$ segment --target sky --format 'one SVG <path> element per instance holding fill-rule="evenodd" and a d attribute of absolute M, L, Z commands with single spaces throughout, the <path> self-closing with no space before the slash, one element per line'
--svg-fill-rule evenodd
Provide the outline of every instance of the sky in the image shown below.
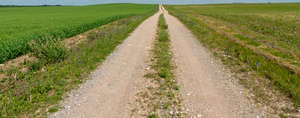
<path fill-rule="evenodd" d="M 45 5 L 43 4 L 51 5 L 58 5 L 56 4 L 63 5 L 85 5 L 94 4 L 113 3 L 156 3 L 154 4 L 159 3 L 162 1 L 164 1 L 164 3 L 171 4 L 206 4 L 225 3 L 255 3 L 274 2 L 300 2 L 300 0 L 0 0 L 0 5 Z"/>

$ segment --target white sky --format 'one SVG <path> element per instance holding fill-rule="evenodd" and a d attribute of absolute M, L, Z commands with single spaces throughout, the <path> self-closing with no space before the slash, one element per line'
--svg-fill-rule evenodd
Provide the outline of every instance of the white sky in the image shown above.
<path fill-rule="evenodd" d="M 300 2 L 300 0 L 0 0 L 0 5 L 38 5 L 47 4 L 52 5 L 56 4 L 67 5 L 83 5 L 92 4 L 111 3 L 160 3 L 160 1 L 163 1 L 168 4 L 200 4 L 219 3 L 230 3 L 235 2 L 254 3 L 273 2 Z"/>

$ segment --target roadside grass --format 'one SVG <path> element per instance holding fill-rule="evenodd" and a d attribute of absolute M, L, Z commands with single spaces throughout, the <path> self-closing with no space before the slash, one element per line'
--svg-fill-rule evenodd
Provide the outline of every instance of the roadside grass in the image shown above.
<path fill-rule="evenodd" d="M 103 5 L 74 6 L 55 6 L 47 7 L 49 6 L 35 7 L 1 7 L 0 10 L 0 53 L 0 64 L 4 63 L 11 59 L 21 56 L 28 53 L 32 51 L 29 44 L 33 40 L 37 40 L 43 39 L 49 37 L 56 39 L 65 39 L 84 32 L 88 30 L 108 23 L 125 17 L 137 15 L 146 13 L 151 11 L 155 9 L 155 5 L 127 4 L 107 4 Z"/>
<path fill-rule="evenodd" d="M 144 76 L 150 79 L 154 79 L 154 84 L 158 86 L 155 87 L 148 91 L 153 91 L 152 95 L 155 96 L 152 104 L 149 104 L 150 108 L 150 111 L 148 115 L 149 118 L 162 117 L 182 117 L 181 110 L 181 99 L 179 93 L 179 88 L 177 84 L 177 82 L 174 75 L 172 71 L 174 70 L 174 66 L 172 63 L 172 55 L 170 51 L 170 42 L 168 32 L 168 27 L 165 21 L 163 14 L 161 14 L 159 18 L 158 29 L 157 38 L 154 44 L 154 47 L 152 51 L 153 55 L 151 67 L 154 71 L 155 72 L 151 74 L 153 75 L 148 75 L 152 73 L 149 73 Z"/>
<path fill-rule="evenodd" d="M 293 100 L 295 110 L 300 104 L 300 76 L 277 64 L 276 62 L 256 53 L 252 50 L 237 43 L 225 34 L 219 33 L 215 30 L 208 26 L 203 20 L 199 20 L 197 13 L 198 10 L 200 14 L 203 12 L 202 9 L 206 10 L 206 8 L 210 10 L 209 14 L 213 12 L 214 7 L 206 6 L 200 6 L 168 6 L 166 7 L 172 15 L 176 16 L 182 22 L 192 31 L 195 36 L 197 36 L 200 42 L 214 53 L 214 55 L 218 57 L 222 60 L 224 64 L 229 66 L 234 70 L 238 70 L 247 74 L 253 72 L 255 76 L 250 80 L 245 80 L 246 77 L 241 77 L 241 79 L 244 84 L 252 89 L 256 89 L 257 93 L 254 93 L 257 95 L 262 94 L 259 96 L 265 97 L 268 95 L 260 92 L 265 90 L 263 88 L 259 88 L 260 83 L 255 83 L 252 85 L 246 82 L 256 81 L 261 82 L 265 80 L 257 79 L 261 77 L 269 79 L 271 82 L 271 84 L 261 85 L 264 86 L 269 87 L 281 90 L 282 92 Z M 222 5 L 216 5 L 216 9 L 221 9 L 218 7 L 222 7 Z M 254 46 L 262 43 L 256 42 L 253 44 Z M 245 23 L 247 21 L 247 17 L 245 17 Z M 240 23 L 244 21 L 244 19 L 241 19 Z M 231 6 L 229 4 L 226 8 L 225 9 Z M 197 7 L 204 7 L 200 9 Z M 270 97 L 265 99 L 271 99 Z M 215 11 L 217 14 L 218 10 Z M 229 15 L 225 17 L 230 17 Z"/>
<path fill-rule="evenodd" d="M 66 92 L 76 87 L 88 77 L 89 73 L 96 69 L 115 48 L 145 19 L 152 15 L 156 10 L 154 9 L 150 12 L 125 18 L 116 21 L 103 26 L 97 29 L 97 34 L 92 32 L 90 34 L 89 38 L 93 37 L 94 38 L 81 43 L 77 46 L 73 47 L 66 51 L 62 44 L 48 40 L 45 41 L 48 43 L 34 44 L 33 49 L 35 49 L 33 56 L 36 56 L 36 59 L 26 61 L 18 67 L 12 67 L 8 70 L 2 70 L 6 77 L 1 79 L 0 88 L 0 117 L 46 117 L 47 112 L 55 112 L 60 108 L 56 105 L 62 99 Z"/>

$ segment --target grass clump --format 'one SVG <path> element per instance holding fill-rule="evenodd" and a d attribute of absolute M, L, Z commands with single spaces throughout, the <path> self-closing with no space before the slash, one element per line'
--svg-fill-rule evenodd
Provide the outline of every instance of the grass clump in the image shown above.
<path fill-rule="evenodd" d="M 154 114 L 151 114 L 150 116 L 149 114 L 147 118 L 156 118 L 158 117 Z"/>
<path fill-rule="evenodd" d="M 56 39 L 50 38 L 45 38 L 45 39 L 33 42 L 31 46 L 32 47 L 31 49 L 33 53 L 34 56 L 47 64 L 49 64 L 63 61 L 66 57 L 67 53 L 67 50 L 64 44 Z"/>
<path fill-rule="evenodd" d="M 32 71 L 36 71 L 40 70 L 43 66 L 43 63 L 40 61 L 31 61 L 27 63 L 28 67 L 29 70 Z"/>

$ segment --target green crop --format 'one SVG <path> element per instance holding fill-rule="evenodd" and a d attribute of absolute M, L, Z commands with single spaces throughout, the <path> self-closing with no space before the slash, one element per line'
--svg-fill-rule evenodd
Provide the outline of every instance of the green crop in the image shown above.
<path fill-rule="evenodd" d="M 0 63 L 3 63 L 10 59 L 12 59 L 27 53 L 31 51 L 29 44 L 32 40 L 39 40 L 46 37 L 61 38 L 59 39 L 70 37 L 96 27 L 110 22 L 124 17 L 136 15 L 145 13 L 153 11 L 156 5 L 147 5 L 125 4 L 109 4 L 105 5 L 76 6 L 62 6 L 40 7 L 4 7 L 0 8 Z"/>

